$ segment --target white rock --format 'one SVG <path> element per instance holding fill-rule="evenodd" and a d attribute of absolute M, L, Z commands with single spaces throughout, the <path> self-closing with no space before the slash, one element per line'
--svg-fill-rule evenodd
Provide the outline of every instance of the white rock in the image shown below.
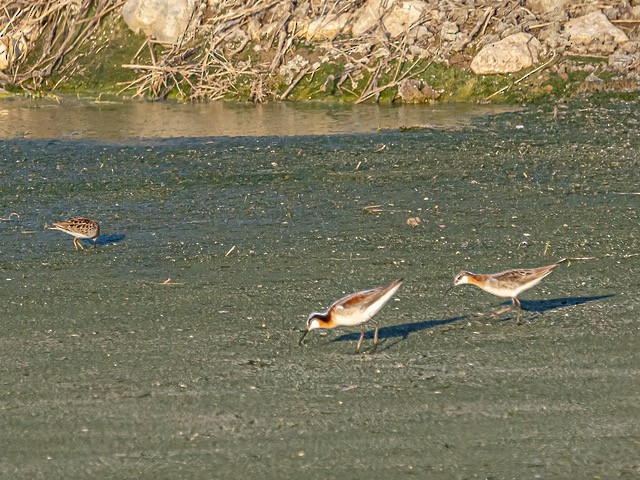
<path fill-rule="evenodd" d="M 524 68 L 530 67 L 538 61 L 538 57 L 544 48 L 537 39 L 526 33 L 517 33 L 497 42 L 484 46 L 471 62 L 471 70 L 476 74 L 499 74 L 516 72 Z"/>
<path fill-rule="evenodd" d="M 613 25 L 602 12 L 598 11 L 568 21 L 564 27 L 564 34 L 568 37 L 571 42 L 581 44 L 589 44 L 592 42 L 602 42 L 608 36 L 612 37 L 614 43 L 618 44 L 627 42 L 629 39 L 623 31 Z"/>
<path fill-rule="evenodd" d="M 4 71 L 12 64 L 22 57 L 27 54 L 28 47 L 25 36 L 20 33 L 16 33 L 17 38 L 11 37 L 0 37 L 0 70 Z"/>
<path fill-rule="evenodd" d="M 387 13 L 383 19 L 383 25 L 393 39 L 408 31 L 411 26 L 417 22 L 430 5 L 421 0 L 407 0 L 399 3 L 393 7 L 389 13 Z"/>
<path fill-rule="evenodd" d="M 353 37 L 358 37 L 369 30 L 375 27 L 386 11 L 388 2 L 387 0 L 369 0 L 354 14 L 356 20 L 351 30 Z"/>
<path fill-rule="evenodd" d="M 408 31 L 411 26 L 416 23 L 427 10 L 430 4 L 422 0 L 405 0 L 401 1 L 391 0 L 368 0 L 354 15 L 355 21 L 352 27 L 351 32 L 353 37 L 357 37 L 378 26 L 381 20 L 385 30 L 389 33 L 393 39 Z"/>
<path fill-rule="evenodd" d="M 3 43 L 5 42 L 0 42 L 0 71 L 3 71 L 8 68 L 9 64 L 9 58 L 7 46 Z"/>
<path fill-rule="evenodd" d="M 311 20 L 307 26 L 305 34 L 306 39 L 310 41 L 313 40 L 317 41 L 322 40 L 331 40 L 340 34 L 345 33 L 349 33 L 349 21 L 351 18 L 351 13 L 346 13 L 336 16 L 332 16 L 322 17 Z"/>
<path fill-rule="evenodd" d="M 283 79 L 286 84 L 289 85 L 293 82 L 294 77 L 304 68 L 309 64 L 309 61 L 300 55 L 297 55 L 284 65 L 280 66 L 279 73 Z"/>
<path fill-rule="evenodd" d="M 634 64 L 640 60 L 640 56 L 637 54 L 633 54 L 617 52 L 610 56 L 609 55 L 608 64 L 609 66 L 617 70 L 626 71 L 631 69 Z"/>
<path fill-rule="evenodd" d="M 554 12 L 560 10 L 565 9 L 568 0 L 526 0 L 525 4 L 527 8 L 536 13 L 543 14 Z"/>
<path fill-rule="evenodd" d="M 449 21 L 445 21 L 442 25 L 440 32 L 440 36 L 443 41 L 453 42 L 453 41 L 457 40 L 458 36 L 457 35 L 459 31 L 458 25 L 454 22 Z"/>
<path fill-rule="evenodd" d="M 137 33 L 142 32 L 149 36 L 153 37 L 160 42 L 169 43 L 175 43 L 187 27 L 195 6 L 195 0 L 127 0 L 122 10 L 122 17 L 132 31 Z"/>

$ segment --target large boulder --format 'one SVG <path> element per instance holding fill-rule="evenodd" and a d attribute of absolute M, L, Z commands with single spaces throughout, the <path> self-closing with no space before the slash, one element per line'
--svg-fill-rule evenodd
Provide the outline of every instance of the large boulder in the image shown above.
<path fill-rule="evenodd" d="M 487 45 L 481 49 L 471 62 L 471 70 L 476 74 L 497 74 L 512 73 L 531 66 L 538 62 L 538 58 L 544 48 L 537 39 L 526 33 L 518 33 L 509 36 L 504 39 L 494 43 Z"/>
<path fill-rule="evenodd" d="M 141 32 L 156 39 L 157 41 L 165 43 L 175 43 L 187 28 L 195 7 L 195 0 L 127 0 L 122 10 L 123 19 L 132 31 L 137 33 Z"/>
<path fill-rule="evenodd" d="M 626 42 L 630 40 L 624 32 L 612 24 L 606 16 L 600 11 L 596 11 L 569 21 L 564 25 L 564 34 L 569 40 L 573 46 L 575 51 L 579 53 L 612 53 L 618 45 Z"/>

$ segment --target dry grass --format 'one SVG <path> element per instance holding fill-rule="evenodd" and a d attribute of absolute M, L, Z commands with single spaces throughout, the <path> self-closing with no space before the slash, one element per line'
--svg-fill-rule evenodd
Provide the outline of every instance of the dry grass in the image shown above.
<path fill-rule="evenodd" d="M 1 28 L 0 35 L 9 53 L 8 57 L 9 65 L 0 75 L 0 81 L 5 84 L 19 85 L 26 90 L 37 90 L 55 69 L 61 70 L 66 57 L 88 39 L 98 26 L 102 18 L 122 6 L 123 1 L 103 0 L 61 0 L 57 1 L 37 0 L 10 2 L 0 7 Z"/>
<path fill-rule="evenodd" d="M 462 0 L 441 0 L 395 38 L 391 37 L 381 22 L 356 38 L 346 34 L 330 39 L 306 38 L 304 28 L 310 20 L 330 21 L 340 14 L 351 14 L 353 24 L 366 0 L 310 0 L 304 3 L 291 0 L 219 0 L 211 7 L 206 0 L 195 0 L 195 8 L 187 26 L 175 45 L 159 44 L 150 38 L 144 40 L 129 63 L 121 66 L 132 71 L 135 78 L 120 84 L 120 94 L 161 100 L 171 95 L 187 100 L 213 100 L 225 97 L 244 98 L 257 103 L 287 98 L 298 84 L 315 77 L 325 62 L 342 70 L 313 79 L 319 90 L 350 96 L 357 102 L 378 101 L 383 92 L 398 88 L 404 81 L 418 79 L 433 61 L 465 65 L 471 58 L 461 52 L 470 47 L 475 48 L 506 33 L 539 29 L 552 23 L 543 23 L 529 10 L 510 0 L 481 1 L 474 9 Z M 0 40 L 9 51 L 9 65 L 0 75 L 0 83 L 20 86 L 27 90 L 38 90 L 52 73 L 60 74 L 57 85 L 45 85 L 52 90 L 81 70 L 82 56 L 76 51 L 92 34 L 107 14 L 120 15 L 121 0 L 55 0 L 17 1 L 0 5 Z M 441 31 L 445 19 L 461 29 L 456 40 L 445 40 Z M 303 61 L 293 62 L 300 55 Z"/>

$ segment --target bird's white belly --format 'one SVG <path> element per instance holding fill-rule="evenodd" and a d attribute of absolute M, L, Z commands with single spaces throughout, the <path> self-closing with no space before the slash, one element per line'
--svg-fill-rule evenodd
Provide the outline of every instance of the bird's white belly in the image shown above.
<path fill-rule="evenodd" d="M 544 277 L 540 277 L 529 282 L 525 284 L 521 285 L 516 288 L 508 288 L 497 285 L 488 284 L 483 287 L 483 290 L 496 296 L 506 298 L 511 298 L 516 297 L 522 292 L 529 289 L 539 283 Z"/>
<path fill-rule="evenodd" d="M 354 326 L 359 325 L 371 319 L 371 316 L 366 315 L 366 312 L 356 314 L 346 315 L 337 314 L 335 318 L 336 323 L 340 326 Z"/>

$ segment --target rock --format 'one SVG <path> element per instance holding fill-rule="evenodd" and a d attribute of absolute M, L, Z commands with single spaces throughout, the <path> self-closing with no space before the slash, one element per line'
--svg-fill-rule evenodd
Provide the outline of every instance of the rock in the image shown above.
<path fill-rule="evenodd" d="M 548 48 L 552 50 L 566 50 L 570 46 L 570 42 L 562 35 L 558 32 L 551 32 L 544 35 L 544 39 L 540 38 Z"/>
<path fill-rule="evenodd" d="M 584 81 L 586 83 L 604 83 L 604 81 L 593 73 L 590 73 L 586 78 Z"/>
<path fill-rule="evenodd" d="M 352 27 L 351 32 L 352 36 L 356 38 L 368 31 L 375 28 L 382 22 L 384 28 L 389 34 L 392 39 L 410 31 L 410 27 L 417 27 L 417 23 L 428 9 L 429 4 L 422 0 L 406 0 L 402 1 L 384 0 L 368 0 L 362 7 L 355 12 L 354 17 L 356 19 Z M 415 38 L 421 32 L 416 32 Z"/>
<path fill-rule="evenodd" d="M 353 37 L 358 37 L 377 26 L 379 22 L 386 10 L 382 0 L 368 0 L 361 8 L 357 10 L 353 17 L 357 19 L 352 27 L 351 32 Z"/>
<path fill-rule="evenodd" d="M 460 35 L 458 35 L 459 31 L 458 25 L 455 22 L 447 21 L 442 24 L 440 32 L 441 39 L 445 42 L 451 42 L 455 41 L 459 39 Z"/>
<path fill-rule="evenodd" d="M 393 6 L 390 12 L 385 15 L 383 19 L 383 23 L 385 30 L 390 33 L 391 38 L 395 38 L 409 31 L 410 27 L 418 21 L 429 6 L 427 3 L 421 0 L 410 0 L 401 2 Z"/>
<path fill-rule="evenodd" d="M 434 36 L 431 32 L 426 26 L 423 25 L 419 25 L 415 30 L 415 36 L 417 40 L 428 40 L 428 39 L 433 37 Z"/>
<path fill-rule="evenodd" d="M 640 41 L 636 40 L 629 40 L 631 41 L 625 43 L 620 46 L 619 51 L 624 52 L 622 53 L 638 54 L 639 51 L 640 53 Z"/>
<path fill-rule="evenodd" d="M 526 0 L 525 5 L 535 16 L 538 23 L 557 22 L 566 22 L 569 18 L 569 7 L 576 8 L 569 0 Z M 575 9 L 571 11 L 575 16 Z"/>
<path fill-rule="evenodd" d="M 638 54 L 634 54 L 619 52 L 617 52 L 610 56 L 609 55 L 608 64 L 612 68 L 616 70 L 625 71 L 630 70 L 634 65 L 638 64 L 640 60 L 640 56 Z"/>
<path fill-rule="evenodd" d="M 626 34 L 621 30 L 613 25 L 602 12 L 598 11 L 570 20 L 564 25 L 564 34 L 571 42 L 577 52 L 594 53 L 610 53 L 615 50 L 616 45 L 624 43 L 629 40 Z"/>
<path fill-rule="evenodd" d="M 0 37 L 0 71 L 6 70 L 10 65 L 18 60 L 26 54 L 28 49 L 26 38 L 24 35 L 18 34 L 17 38 L 7 37 Z"/>
<path fill-rule="evenodd" d="M 525 4 L 528 9 L 535 13 L 544 15 L 555 12 L 559 11 L 564 10 L 567 4 L 567 0 L 526 0 Z"/>
<path fill-rule="evenodd" d="M 303 69 L 309 65 L 309 61 L 300 55 L 297 55 L 285 64 L 280 67 L 279 73 L 283 80 L 286 85 L 290 85 L 298 74 Z"/>
<path fill-rule="evenodd" d="M 349 21 L 351 18 L 351 14 L 347 13 L 335 16 L 329 16 L 317 18 L 310 21 L 306 28 L 305 36 L 308 41 L 332 40 L 340 34 L 343 33 L 349 33 Z"/>
<path fill-rule="evenodd" d="M 0 71 L 3 71 L 8 68 L 9 64 L 9 52 L 7 47 L 4 42 L 0 42 Z"/>
<path fill-rule="evenodd" d="M 195 7 L 195 0 L 127 0 L 122 9 L 122 17 L 131 30 L 137 33 L 141 32 L 156 39 L 157 41 L 165 43 L 175 43 L 187 28 Z"/>
<path fill-rule="evenodd" d="M 538 62 L 538 58 L 543 49 L 543 47 L 537 39 L 526 33 L 519 33 L 510 36 L 498 42 L 485 46 L 474 58 L 471 63 L 471 70 L 476 74 L 499 74 L 516 72 L 524 68 L 528 68 Z"/>
<path fill-rule="evenodd" d="M 429 84 L 422 85 L 421 81 L 417 79 L 404 79 L 398 86 L 397 96 L 401 98 L 403 103 L 427 103 L 438 98 L 441 95 L 433 89 Z"/>

